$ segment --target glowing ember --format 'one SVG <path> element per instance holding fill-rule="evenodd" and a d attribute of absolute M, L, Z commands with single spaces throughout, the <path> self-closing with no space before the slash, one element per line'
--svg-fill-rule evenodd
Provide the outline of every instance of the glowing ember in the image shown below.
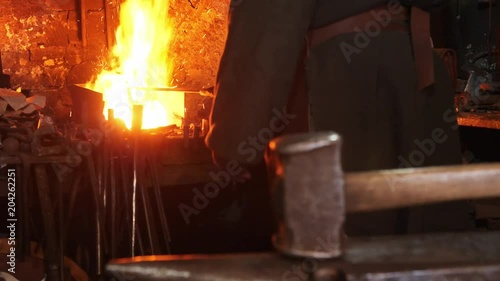
<path fill-rule="evenodd" d="M 184 95 L 180 92 L 170 92 L 150 90 L 144 90 L 150 88 L 167 88 L 172 78 L 173 65 L 168 56 L 168 51 L 173 33 L 173 29 L 168 17 L 169 0 L 127 0 L 120 7 L 120 25 L 116 32 L 116 44 L 112 50 L 112 57 L 111 70 L 103 70 L 94 82 L 88 86 L 95 91 L 102 93 L 105 104 L 104 114 L 107 118 L 107 109 L 114 109 L 115 118 L 122 119 L 128 128 L 131 128 L 132 120 L 132 107 L 135 103 L 144 105 L 143 129 L 148 129 L 175 124 L 180 126 L 184 115 Z"/>

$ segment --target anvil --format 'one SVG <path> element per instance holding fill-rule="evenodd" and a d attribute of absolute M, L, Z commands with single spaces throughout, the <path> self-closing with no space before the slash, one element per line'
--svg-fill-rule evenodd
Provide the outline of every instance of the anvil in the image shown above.
<path fill-rule="evenodd" d="M 276 232 L 273 238 L 276 253 L 237 254 L 204 256 L 153 256 L 114 260 L 107 265 L 107 270 L 122 280 L 204 280 L 319 280 L 342 281 L 495 281 L 500 280 L 500 232 L 434 234 L 362 238 L 353 239 L 345 236 L 342 229 L 346 213 L 365 212 L 457 200 L 500 197 L 500 165 L 497 163 L 402 169 L 352 173 L 343 173 L 341 166 L 341 137 L 332 131 L 306 134 L 289 135 L 271 141 L 266 157 L 276 221 Z"/>

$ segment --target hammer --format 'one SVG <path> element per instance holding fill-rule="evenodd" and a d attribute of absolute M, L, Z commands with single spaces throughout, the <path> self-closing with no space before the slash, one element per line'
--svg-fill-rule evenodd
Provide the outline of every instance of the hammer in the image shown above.
<path fill-rule="evenodd" d="M 339 257 L 343 254 L 344 235 L 342 230 L 346 213 L 356 213 L 383 210 L 465 199 L 475 199 L 493 197 L 500 197 L 500 164 L 482 164 L 400 169 L 369 172 L 343 173 L 341 165 L 341 155 L 342 137 L 333 132 L 312 133 L 288 135 L 275 139 L 270 142 L 266 156 L 277 229 L 273 238 L 273 243 L 276 249 L 283 254 L 295 257 L 323 259 Z"/>
<path fill-rule="evenodd" d="M 341 137 L 332 131 L 308 134 L 290 135 L 273 140 L 270 144 L 266 156 L 278 229 L 272 239 L 279 253 L 256 253 L 221 255 L 153 256 L 114 260 L 107 265 L 108 272 L 120 276 L 119 280 L 150 281 L 155 280 L 192 280 L 196 281 L 219 280 L 247 281 L 252 280 L 284 281 L 288 280 L 372 281 L 417 280 L 500 280 L 500 232 L 418 235 L 375 238 L 345 238 L 342 229 L 345 213 L 364 212 L 464 199 L 474 199 L 500 196 L 500 164 L 493 164 L 405 169 L 344 174 L 340 163 Z"/>

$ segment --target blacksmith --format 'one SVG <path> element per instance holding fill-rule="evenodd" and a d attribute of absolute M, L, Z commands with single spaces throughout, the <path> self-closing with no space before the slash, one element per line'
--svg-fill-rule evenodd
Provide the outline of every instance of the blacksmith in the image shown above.
<path fill-rule="evenodd" d="M 274 136 L 284 133 L 312 130 L 318 131 L 331 130 L 338 132 L 343 138 L 343 167 L 346 172 L 404 167 L 418 167 L 461 163 L 460 145 L 453 105 L 452 83 L 443 63 L 434 52 L 430 35 L 430 12 L 446 6 L 446 0 L 420 0 L 402 3 L 394 0 L 360 0 L 344 1 L 322 0 L 241 0 L 233 3 L 226 47 L 221 61 L 215 90 L 216 94 L 211 117 L 211 128 L 205 144 L 213 151 L 215 161 L 223 170 L 232 160 L 247 168 L 234 179 L 245 180 L 252 178 L 254 184 L 264 177 L 254 169 L 262 162 L 265 144 Z M 353 224 L 347 228 L 354 234 L 381 234 L 397 232 L 399 211 L 358 216 L 348 219 Z M 252 207 L 252 214 L 260 219 L 271 212 L 261 204 L 253 202 L 259 207 Z"/>

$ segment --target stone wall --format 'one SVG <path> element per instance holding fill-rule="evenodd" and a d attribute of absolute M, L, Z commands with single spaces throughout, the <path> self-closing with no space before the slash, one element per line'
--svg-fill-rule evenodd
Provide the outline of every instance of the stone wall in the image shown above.
<path fill-rule="evenodd" d="M 171 6 L 171 14 L 174 20 L 175 24 L 176 35 L 174 39 L 172 51 L 175 59 L 177 69 L 174 73 L 177 83 L 184 84 L 188 87 L 197 89 L 201 87 L 213 86 L 220 58 L 223 52 L 227 29 L 227 12 L 229 9 L 229 0 L 170 0 Z"/>
<path fill-rule="evenodd" d="M 114 30 L 118 23 L 117 17 L 119 4 L 118 0 L 82 0 L 58 0 L 0 0 L 0 47 L 4 73 L 11 76 L 12 87 L 30 90 L 32 94 L 39 94 L 47 97 L 48 106 L 46 112 L 58 118 L 66 118 L 69 114 L 72 102 L 69 94 L 65 87 L 69 84 L 89 82 L 101 69 L 107 55 L 108 42 L 114 38 Z M 219 60 L 223 50 L 226 32 L 228 4 L 229 0 L 170 0 L 170 14 L 174 17 L 175 35 L 172 49 L 176 65 L 175 77 L 178 84 L 194 88 L 212 86 L 214 82 Z M 106 30 L 112 31 L 110 37 L 107 36 Z M 82 6 L 86 13 L 80 13 Z"/>

